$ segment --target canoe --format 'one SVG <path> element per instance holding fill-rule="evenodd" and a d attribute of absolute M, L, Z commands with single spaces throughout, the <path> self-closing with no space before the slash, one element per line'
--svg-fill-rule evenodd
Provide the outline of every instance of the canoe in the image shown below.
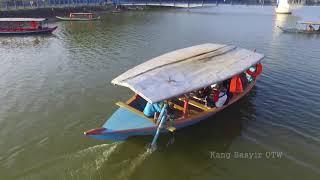
<path fill-rule="evenodd" d="M 119 107 L 101 127 L 84 132 L 86 136 L 96 139 L 104 140 L 121 141 L 133 136 L 152 135 L 156 136 L 160 133 L 165 133 L 172 132 L 197 123 L 221 111 L 231 105 L 235 103 L 244 96 L 249 93 L 254 86 L 262 71 L 262 67 L 260 62 L 264 57 L 264 55 L 231 45 L 215 44 L 203 44 L 173 51 L 145 62 L 129 70 L 112 80 L 112 84 L 127 87 L 135 93 L 128 101 L 116 103 Z M 222 82 L 230 82 L 230 86 L 227 93 L 228 99 L 220 106 L 216 104 L 212 106 L 207 104 L 193 92 L 203 88 L 207 88 L 214 84 L 223 87 Z M 243 73 L 248 71 L 251 67 L 259 67 L 260 71 L 256 70 L 256 74 L 251 76 L 255 78 L 250 83 L 244 84 L 242 91 L 234 93 L 235 87 L 232 85 L 234 81 L 239 86 L 238 80 Z M 144 111 L 148 104 L 155 104 L 160 103 L 164 104 L 159 112 L 158 118 L 149 117 L 145 115 Z M 170 106 L 170 113 L 166 108 Z"/>
<path fill-rule="evenodd" d="M 57 19 L 65 21 L 90 21 L 99 20 L 102 18 L 100 16 L 93 18 L 76 18 L 64 17 L 56 16 Z"/>

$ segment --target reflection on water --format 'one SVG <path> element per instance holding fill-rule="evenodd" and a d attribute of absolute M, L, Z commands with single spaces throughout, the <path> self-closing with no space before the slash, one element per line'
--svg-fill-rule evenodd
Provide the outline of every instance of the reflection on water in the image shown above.
<path fill-rule="evenodd" d="M 2 56 L 0 63 L 0 152 L 0 175 L 6 179 L 196 179 L 258 179 L 286 179 L 289 173 L 292 179 L 315 179 L 319 177 L 320 160 L 318 154 L 320 143 L 320 110 L 319 64 L 320 50 L 318 50 L 320 36 L 307 36 L 283 33 L 275 26 L 293 26 L 297 21 L 320 15 L 318 7 L 295 9 L 293 16 L 275 15 L 273 7 L 243 6 L 218 6 L 220 7 L 189 9 L 159 9 L 106 14 L 102 21 L 88 22 L 55 22 L 59 27 L 53 36 L 21 37 L 0 37 L 0 52 Z M 115 102 L 126 100 L 132 93 L 125 88 L 115 87 L 110 84 L 111 79 L 128 69 L 149 59 L 169 51 L 206 42 L 233 44 L 266 54 L 263 73 L 254 89 L 240 101 L 208 120 L 174 133 L 160 136 L 159 150 L 149 154 L 146 148 L 153 137 L 132 138 L 125 142 L 109 142 L 92 140 L 83 136 L 82 131 L 101 126 L 116 108 Z M 228 160 L 210 158 L 210 152 L 268 152 L 280 151 L 285 154 L 283 158 L 254 160 L 232 158 Z"/>
<path fill-rule="evenodd" d="M 292 19 L 293 16 L 292 15 L 282 14 L 276 14 L 275 17 L 275 25 L 278 26 L 282 27 L 286 27 L 289 25 L 289 21 L 290 17 Z"/>
<path fill-rule="evenodd" d="M 88 32 L 95 33 L 91 31 L 95 31 L 97 23 L 96 25 L 96 23 L 91 21 L 87 22 L 72 22 L 72 21 L 67 24 L 65 24 L 66 28 L 66 29 L 70 30 L 70 32 L 74 33 L 82 31 L 80 32 Z"/>
<path fill-rule="evenodd" d="M 45 36 L 36 36 L 32 37 L 28 36 L 25 36 L 20 38 L 12 37 L 0 37 L 1 50 L 5 49 L 16 48 L 24 48 L 26 47 L 37 48 L 41 47 L 46 46 L 50 38 Z"/>

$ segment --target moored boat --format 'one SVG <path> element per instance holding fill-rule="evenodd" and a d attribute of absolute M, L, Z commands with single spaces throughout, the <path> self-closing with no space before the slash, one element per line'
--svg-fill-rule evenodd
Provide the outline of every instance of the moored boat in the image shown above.
<path fill-rule="evenodd" d="M 245 95 L 250 92 L 262 71 L 262 66 L 260 62 L 265 55 L 231 45 L 215 44 L 203 44 L 174 51 L 152 59 L 133 68 L 112 80 L 112 84 L 127 87 L 134 91 L 135 95 L 125 102 L 120 102 L 116 103 L 119 107 L 101 128 L 94 129 L 84 132 L 85 135 L 96 139 L 117 141 L 126 139 L 132 136 L 147 135 L 155 135 L 156 140 L 160 132 L 163 133 L 175 131 L 184 127 L 192 125 L 211 116 L 236 102 Z M 154 113 L 151 111 L 152 109 L 158 111 Z"/>
<path fill-rule="evenodd" d="M 56 16 L 57 19 L 67 21 L 89 21 L 100 20 L 100 16 L 96 17 L 95 17 L 93 13 L 71 13 L 70 12 L 69 17 L 64 17 Z"/>
<path fill-rule="evenodd" d="M 58 27 L 56 26 L 52 27 L 48 27 L 47 22 L 46 24 L 47 19 L 43 18 L 0 18 L 0 35 L 25 35 L 44 34 L 50 34 Z"/>
<path fill-rule="evenodd" d="M 298 21 L 296 27 L 284 27 L 276 26 L 284 32 L 289 33 L 295 33 L 312 34 L 320 34 L 320 22 L 306 21 L 300 21 L 299 23 Z"/>

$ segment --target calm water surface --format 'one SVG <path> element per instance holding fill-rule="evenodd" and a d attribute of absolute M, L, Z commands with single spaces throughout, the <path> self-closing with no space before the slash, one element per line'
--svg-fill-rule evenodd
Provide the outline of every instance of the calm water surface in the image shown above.
<path fill-rule="evenodd" d="M 295 10 L 293 16 L 274 15 L 272 7 L 244 6 L 220 6 L 211 8 L 184 10 L 165 9 L 159 10 L 133 11 L 115 14 L 105 14 L 102 21 L 87 23 L 56 22 L 59 28 L 51 37 L 0 37 L 0 55 L 0 179 L 130 179 L 134 180 L 165 179 L 229 179 L 298 179 L 318 180 L 320 176 L 320 46 L 320 36 L 312 35 L 284 34 L 275 26 L 292 26 L 299 20 L 320 18 L 320 7 L 307 7 Z M 126 70 L 148 59 L 169 51 L 206 42 L 230 43 L 249 49 L 254 49 L 266 55 L 264 62 L 264 73 L 250 94 L 234 105 L 206 121 L 170 135 L 161 136 L 158 151 L 151 153 L 146 153 L 146 146 L 151 142 L 152 137 L 133 138 L 125 142 L 109 142 L 90 139 L 82 135 L 83 131 L 101 126 L 117 107 L 114 103 L 128 98 L 132 93 L 127 89 L 110 85 L 112 79 Z M 262 159 L 235 159 L 233 152 L 263 152 Z M 210 158 L 210 152 L 232 152 L 230 159 Z M 281 158 L 267 158 L 264 153 L 274 151 L 284 153 Z"/>

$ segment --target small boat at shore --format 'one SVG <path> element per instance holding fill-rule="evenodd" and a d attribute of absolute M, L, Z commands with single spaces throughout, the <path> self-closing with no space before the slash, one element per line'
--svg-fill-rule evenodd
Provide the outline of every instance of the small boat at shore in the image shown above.
<path fill-rule="evenodd" d="M 292 27 L 288 28 L 289 27 L 284 27 L 276 26 L 284 32 L 287 33 L 295 33 L 312 34 L 320 34 L 320 22 L 304 21 L 300 21 L 302 22 L 297 22 L 297 23 L 296 27 Z"/>
<path fill-rule="evenodd" d="M 100 16 L 96 17 L 95 18 L 93 13 L 70 13 L 69 17 L 64 17 L 56 16 L 57 19 L 65 21 L 89 21 L 100 20 L 101 17 Z"/>
<path fill-rule="evenodd" d="M 47 19 L 43 18 L 0 18 L 0 35 L 26 35 L 45 34 L 50 34 L 58 27 L 56 26 L 52 27 L 48 27 L 47 22 L 46 24 Z"/>
<path fill-rule="evenodd" d="M 160 133 L 164 133 L 173 132 L 184 127 L 192 125 L 206 119 L 236 102 L 251 91 L 262 71 L 262 66 L 260 62 L 265 55 L 231 45 L 215 44 L 202 44 L 174 51 L 152 59 L 129 70 L 112 80 L 112 84 L 126 87 L 131 89 L 135 94 L 130 99 L 125 102 L 120 102 L 116 103 L 119 107 L 101 128 L 94 129 L 84 132 L 85 135 L 96 139 L 104 140 L 121 141 L 133 136 L 150 135 L 155 135 L 152 144 L 154 144 Z M 150 114 L 150 109 L 158 111 Z"/>

